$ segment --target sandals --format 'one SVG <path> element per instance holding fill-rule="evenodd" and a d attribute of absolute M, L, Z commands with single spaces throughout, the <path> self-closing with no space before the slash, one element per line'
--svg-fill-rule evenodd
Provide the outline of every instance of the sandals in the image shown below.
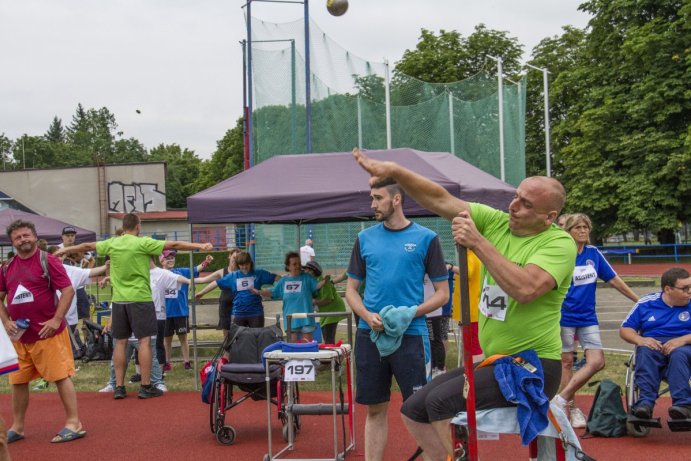
<path fill-rule="evenodd" d="M 64 427 L 61 431 L 57 433 L 50 443 L 63 443 L 73 441 L 82 438 L 86 436 L 86 431 L 82 430 L 81 427 L 78 431 L 74 431 L 66 427 Z"/>
<path fill-rule="evenodd" d="M 8 444 L 19 441 L 24 439 L 26 437 L 22 434 L 20 434 L 10 429 L 7 433 L 7 442 Z"/>

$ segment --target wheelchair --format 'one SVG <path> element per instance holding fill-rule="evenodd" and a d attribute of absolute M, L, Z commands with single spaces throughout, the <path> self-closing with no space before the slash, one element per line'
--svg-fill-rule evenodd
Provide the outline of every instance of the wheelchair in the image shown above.
<path fill-rule="evenodd" d="M 279 324 L 261 328 L 251 328 L 232 325 L 226 340 L 217 354 L 221 355 L 223 351 L 228 351 L 230 358 L 228 362 L 220 361 L 213 385 L 210 413 L 210 428 L 219 443 L 225 445 L 232 445 L 236 438 L 236 431 L 234 427 L 226 423 L 226 418 L 230 410 L 249 399 L 256 401 L 269 401 L 278 408 L 278 416 L 283 427 L 283 436 L 286 441 L 288 437 L 288 416 L 286 410 L 286 402 L 288 402 L 288 387 L 283 380 L 283 371 L 279 364 L 271 365 L 269 369 L 270 383 L 270 396 L 266 390 L 266 370 L 262 357 L 263 350 L 268 346 L 283 339 L 283 334 Z M 298 386 L 291 386 L 291 401 L 299 402 Z M 293 433 L 298 434 L 300 427 L 300 418 L 296 416 L 293 420 Z M 245 393 L 238 398 L 233 397 L 235 388 Z"/>
<path fill-rule="evenodd" d="M 635 437 L 644 437 L 648 435 L 651 428 L 662 428 L 661 417 L 654 417 L 650 419 L 639 418 L 632 414 L 632 409 L 634 404 L 639 398 L 639 390 L 635 383 L 635 375 L 636 351 L 634 350 L 629 359 L 625 363 L 626 367 L 625 389 L 627 418 L 626 423 L 627 431 L 628 435 Z M 691 431 L 691 419 L 679 420 L 668 419 L 667 422 L 670 431 L 674 432 Z M 663 395 L 670 392 L 664 377 L 658 393 L 658 398 Z M 689 384 L 691 387 L 691 378 Z"/>

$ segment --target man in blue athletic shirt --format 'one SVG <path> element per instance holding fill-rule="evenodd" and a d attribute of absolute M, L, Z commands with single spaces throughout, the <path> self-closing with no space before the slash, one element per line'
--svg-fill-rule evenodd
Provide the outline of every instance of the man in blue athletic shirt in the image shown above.
<path fill-rule="evenodd" d="M 648 419 L 652 418 L 652 410 L 657 398 L 661 379 L 665 376 L 668 382 L 673 404 L 668 411 L 671 419 L 691 419 L 691 387 L 689 383 L 691 372 L 691 277 L 688 271 L 682 268 L 673 268 L 666 271 L 661 278 L 661 291 L 644 296 L 634 306 L 622 324 L 620 330 L 621 339 L 637 346 L 636 351 L 635 382 L 639 389 L 639 400 L 633 404 L 632 413 L 639 418 Z"/>
<path fill-rule="evenodd" d="M 449 296 L 448 275 L 438 236 L 428 229 L 408 220 L 403 213 L 404 190 L 392 180 L 388 179 L 374 184 L 371 189 L 372 207 L 378 224 L 360 232 L 355 243 L 347 272 L 346 300 L 351 308 L 360 318 L 356 335 L 355 352 L 357 371 L 357 386 L 356 401 L 368 406 L 365 431 L 365 458 L 369 461 L 383 461 L 387 438 L 387 409 L 390 398 L 391 376 L 395 377 L 404 400 L 427 383 L 430 372 L 430 360 L 429 341 L 425 315 L 446 303 Z M 391 305 L 399 308 L 417 306 L 415 316 L 403 336 L 400 347 L 390 355 L 381 357 L 378 349 L 370 337 L 370 331 L 384 331 L 384 326 L 379 312 L 385 307 Z M 435 290 L 435 294 L 423 303 L 423 281 L 425 273 L 429 275 Z M 358 289 L 366 279 L 364 297 L 360 296 Z"/>

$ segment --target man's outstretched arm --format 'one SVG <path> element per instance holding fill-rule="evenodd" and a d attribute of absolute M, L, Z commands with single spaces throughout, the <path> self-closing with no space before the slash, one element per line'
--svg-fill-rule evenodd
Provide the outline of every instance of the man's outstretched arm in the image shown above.
<path fill-rule="evenodd" d="M 370 185 L 383 178 L 392 178 L 416 201 L 422 206 L 444 218 L 451 220 L 462 211 L 469 211 L 469 204 L 465 201 L 455 197 L 438 184 L 393 162 L 375 160 L 368 157 L 356 147 L 353 151 L 353 156 L 360 166 L 371 175 Z"/>

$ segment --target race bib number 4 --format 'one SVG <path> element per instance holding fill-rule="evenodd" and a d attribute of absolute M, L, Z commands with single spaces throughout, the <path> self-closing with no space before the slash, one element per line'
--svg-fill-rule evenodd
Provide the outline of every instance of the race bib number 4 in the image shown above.
<path fill-rule="evenodd" d="M 488 318 L 491 318 L 496 320 L 505 321 L 508 307 L 508 296 L 499 286 L 488 284 L 485 278 L 479 306 L 480 311 Z"/>
<path fill-rule="evenodd" d="M 285 381 L 315 381 L 315 368 L 311 360 L 299 360 L 296 359 L 292 360 L 288 360 L 285 366 Z"/>

